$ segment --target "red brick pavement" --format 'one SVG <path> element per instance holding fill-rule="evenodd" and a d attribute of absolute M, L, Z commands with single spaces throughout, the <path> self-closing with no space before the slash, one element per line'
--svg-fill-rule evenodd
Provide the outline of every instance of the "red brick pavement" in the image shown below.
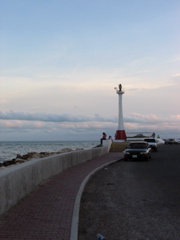
<path fill-rule="evenodd" d="M 45 182 L 37 187 L 29 196 L 24 199 L 0 219 L 0 239 L 7 240 L 70 240 L 72 218 L 73 214 L 74 205 L 77 193 L 81 184 L 88 174 L 97 168 L 107 163 L 113 162 L 122 158 L 122 153 L 108 153 L 100 157 L 73 167 L 49 179 Z"/>

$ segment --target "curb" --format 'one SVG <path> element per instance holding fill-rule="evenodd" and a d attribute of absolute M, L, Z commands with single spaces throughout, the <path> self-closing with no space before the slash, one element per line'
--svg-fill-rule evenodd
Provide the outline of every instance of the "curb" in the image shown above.
<path fill-rule="evenodd" d="M 97 172 L 105 167 L 110 165 L 114 163 L 124 159 L 123 157 L 118 160 L 115 160 L 111 162 L 104 164 L 94 170 L 86 176 L 86 177 L 81 184 L 77 194 L 76 197 L 74 207 L 72 221 L 71 227 L 70 240 L 78 240 L 78 232 L 79 216 L 80 206 L 82 194 L 85 187 L 88 181 L 91 177 L 93 175 Z"/>

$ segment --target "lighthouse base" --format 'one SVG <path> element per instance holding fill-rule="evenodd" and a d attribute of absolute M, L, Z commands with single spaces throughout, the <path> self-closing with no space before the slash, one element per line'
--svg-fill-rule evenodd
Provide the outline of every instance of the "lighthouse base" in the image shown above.
<path fill-rule="evenodd" d="M 115 140 L 126 140 L 126 135 L 125 130 L 118 130 L 116 131 Z"/>

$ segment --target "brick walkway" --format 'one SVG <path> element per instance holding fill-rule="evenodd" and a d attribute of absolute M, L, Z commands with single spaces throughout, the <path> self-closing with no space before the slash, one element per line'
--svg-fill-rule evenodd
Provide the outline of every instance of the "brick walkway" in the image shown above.
<path fill-rule="evenodd" d="M 71 168 L 59 174 L 40 185 L 27 197 L 9 211 L 0 221 L 0 239 L 7 240 L 70 240 L 71 228 L 74 206 L 77 194 L 83 180 L 93 171 L 97 168 L 104 165 L 118 160 L 122 157 L 122 153 L 116 152 L 112 152 L 87 162 Z M 76 237 L 71 237 L 71 240 L 76 240 Z"/>

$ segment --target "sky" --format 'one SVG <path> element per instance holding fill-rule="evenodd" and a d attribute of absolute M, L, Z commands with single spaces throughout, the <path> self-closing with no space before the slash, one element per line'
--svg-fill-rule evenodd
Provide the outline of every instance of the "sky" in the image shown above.
<path fill-rule="evenodd" d="M 162 138 L 180 138 L 180 25 L 180 0 L 174 0 L 36 0 L 27 1 L 21 0 L 0 0 L 0 141 L 60 141 L 99 140 L 104 132 L 114 137 L 118 124 L 118 96 L 114 88 L 121 84 L 124 92 L 123 97 L 123 118 L 126 133 L 131 132 L 154 132 Z"/>

